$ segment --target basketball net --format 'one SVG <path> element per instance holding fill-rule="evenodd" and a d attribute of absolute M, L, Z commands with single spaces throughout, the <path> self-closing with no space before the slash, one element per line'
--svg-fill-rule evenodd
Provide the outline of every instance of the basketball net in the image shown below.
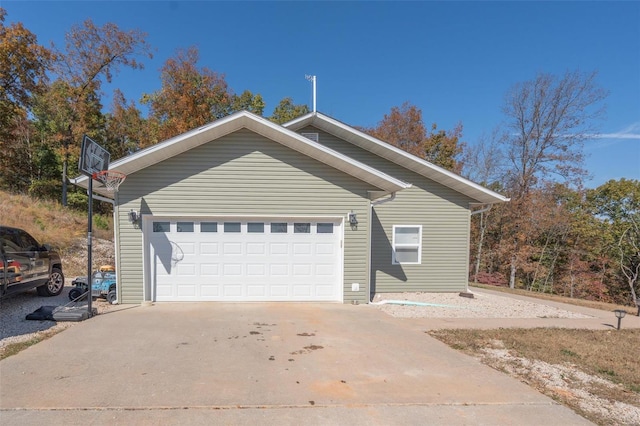
<path fill-rule="evenodd" d="M 126 179 L 126 175 L 124 173 L 113 170 L 105 170 L 94 174 L 94 179 L 100 182 L 105 186 L 108 191 L 112 192 L 116 192 L 121 183 Z"/>

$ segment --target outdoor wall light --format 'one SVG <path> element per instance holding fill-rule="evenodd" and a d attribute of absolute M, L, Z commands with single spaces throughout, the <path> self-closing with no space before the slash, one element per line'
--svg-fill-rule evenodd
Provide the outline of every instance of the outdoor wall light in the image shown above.
<path fill-rule="evenodd" d="M 357 215 L 352 210 L 348 215 L 348 219 L 351 226 L 354 227 L 358 225 Z"/>
<path fill-rule="evenodd" d="M 130 223 L 134 224 L 138 221 L 139 217 L 139 215 L 136 211 L 132 209 L 128 214 L 128 219 Z"/>
<path fill-rule="evenodd" d="M 617 329 L 620 330 L 621 323 L 621 319 L 625 317 L 626 313 L 626 311 L 625 310 L 617 309 L 618 310 L 614 310 L 615 316 L 616 316 L 618 320 Z"/>

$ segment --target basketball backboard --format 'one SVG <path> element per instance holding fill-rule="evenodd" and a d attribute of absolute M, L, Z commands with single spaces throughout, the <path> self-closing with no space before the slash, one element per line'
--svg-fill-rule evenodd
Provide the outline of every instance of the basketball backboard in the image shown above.
<path fill-rule="evenodd" d="M 96 173 L 106 170 L 109 168 L 110 153 L 97 143 L 84 134 L 82 145 L 79 168 L 80 172 L 90 177 L 94 177 Z"/>

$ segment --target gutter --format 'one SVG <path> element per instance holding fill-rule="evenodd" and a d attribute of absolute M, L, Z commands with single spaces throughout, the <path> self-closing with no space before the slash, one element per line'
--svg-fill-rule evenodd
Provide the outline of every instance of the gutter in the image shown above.
<path fill-rule="evenodd" d="M 490 204 L 486 207 L 478 210 L 473 211 L 472 210 L 470 215 L 472 215 L 482 213 L 489 211 L 492 207 L 492 204 Z"/>
<path fill-rule="evenodd" d="M 387 202 L 392 201 L 396 198 L 396 192 L 392 192 L 389 197 L 371 202 L 371 206 L 376 206 Z"/>
<path fill-rule="evenodd" d="M 115 200 L 111 199 L 98 195 L 94 193 L 92 196 L 93 199 L 96 199 L 100 201 L 107 202 L 115 206 Z M 87 193 L 88 195 L 88 190 Z"/>

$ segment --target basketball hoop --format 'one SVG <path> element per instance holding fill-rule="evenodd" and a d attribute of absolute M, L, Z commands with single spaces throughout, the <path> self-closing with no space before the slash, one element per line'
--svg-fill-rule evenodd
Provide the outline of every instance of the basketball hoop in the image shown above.
<path fill-rule="evenodd" d="M 94 174 L 93 177 L 96 180 L 104 184 L 108 191 L 113 192 L 117 191 L 121 183 L 125 180 L 126 176 L 124 173 L 113 170 L 104 170 Z"/>

